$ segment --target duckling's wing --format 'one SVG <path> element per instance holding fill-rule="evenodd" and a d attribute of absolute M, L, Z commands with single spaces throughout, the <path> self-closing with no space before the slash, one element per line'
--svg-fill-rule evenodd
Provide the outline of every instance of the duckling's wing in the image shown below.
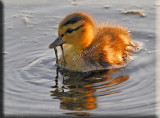
<path fill-rule="evenodd" d="M 100 58 L 94 57 L 97 55 L 93 55 L 91 56 L 87 56 L 83 57 L 83 58 L 85 62 L 84 66 L 88 69 L 86 70 L 90 69 L 88 70 L 97 70 L 106 69 L 110 67 L 110 64 L 106 62 Z"/>
<path fill-rule="evenodd" d="M 101 59 L 98 63 L 104 68 L 111 66 L 110 64 L 102 60 Z"/>

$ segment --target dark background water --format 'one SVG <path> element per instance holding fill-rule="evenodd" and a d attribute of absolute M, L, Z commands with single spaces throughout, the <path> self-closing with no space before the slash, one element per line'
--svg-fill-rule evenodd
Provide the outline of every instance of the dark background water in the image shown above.
<path fill-rule="evenodd" d="M 155 35 L 156 28 L 155 26 L 156 22 L 155 15 L 156 5 L 155 1 L 146 0 L 140 1 L 137 0 L 133 1 L 119 0 L 109 1 L 101 0 L 101 3 L 97 0 L 85 0 L 79 1 L 73 0 L 68 0 L 61 2 L 57 0 L 52 1 L 50 0 L 41 1 L 35 0 L 22 1 L 18 0 L 6 0 L 4 3 L 4 78 L 4 114 L 7 116 L 11 115 L 24 116 L 36 115 L 40 116 L 44 115 L 45 116 L 88 116 L 92 117 L 103 116 L 137 116 L 146 116 L 150 117 L 156 115 L 156 72 L 156 53 L 158 49 L 156 46 L 156 33 Z M 133 55 L 133 61 L 124 68 L 119 70 L 111 70 L 107 72 L 93 74 L 92 76 L 86 76 L 79 74 L 73 74 L 65 72 L 57 72 L 57 67 L 55 64 L 55 58 L 54 51 L 48 49 L 48 45 L 57 37 L 57 26 L 61 19 L 69 13 L 80 10 L 92 14 L 93 18 L 100 22 L 110 21 L 114 21 L 118 24 L 126 26 L 131 32 L 133 40 L 140 42 L 143 45 L 141 50 Z M 123 10 L 139 10 L 144 12 L 145 17 L 143 17 L 138 14 L 122 14 Z"/>

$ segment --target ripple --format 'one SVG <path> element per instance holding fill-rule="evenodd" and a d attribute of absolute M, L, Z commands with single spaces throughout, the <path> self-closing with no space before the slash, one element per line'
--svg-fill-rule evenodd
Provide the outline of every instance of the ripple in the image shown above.
<path fill-rule="evenodd" d="M 149 76 L 154 78 L 152 79 L 144 79 L 147 75 L 147 74 L 141 74 L 141 76 L 136 77 L 134 73 L 129 71 L 136 70 L 137 70 L 135 65 L 131 68 L 127 69 L 123 69 L 111 75 L 106 72 L 105 73 L 92 76 L 87 76 L 89 77 L 84 79 L 80 77 L 66 77 L 66 79 L 64 79 L 63 86 L 59 92 L 60 88 L 51 91 L 51 95 L 52 97 L 60 100 L 61 107 L 59 108 L 64 109 L 65 109 L 77 111 L 93 109 L 97 108 L 97 105 L 105 109 L 109 109 L 112 111 L 125 114 L 130 114 L 137 113 L 135 114 L 143 113 L 147 111 L 152 112 L 156 109 L 154 108 L 155 104 L 155 84 L 154 73 L 148 73 L 148 75 Z M 70 107 L 69 104 L 80 104 L 73 109 L 73 106 Z M 140 72 L 136 71 L 138 73 L 145 73 L 141 71 L 147 71 L 143 69 L 144 70 L 138 71 Z M 112 115 L 114 114 L 109 111 L 108 110 L 108 114 Z M 145 67 L 149 65 L 145 65 L 141 67 Z M 58 76 L 63 77 L 61 74 Z M 126 74 L 130 72 L 130 75 Z M 112 71 L 114 70 L 109 70 Z M 58 83 L 57 86 L 58 88 Z M 98 103 L 97 101 L 98 98 Z"/>
<path fill-rule="evenodd" d="M 154 71 L 155 64 L 153 63 L 155 59 L 155 53 L 151 53 L 150 56 L 144 59 L 144 56 L 148 55 L 147 51 L 141 50 L 143 51 L 138 52 L 140 55 L 134 58 L 132 62 L 124 68 L 114 69 L 109 69 L 106 71 L 93 74 L 87 74 L 69 73 L 57 68 L 54 56 L 54 52 L 50 50 L 43 48 L 28 48 L 25 50 L 20 50 L 15 53 L 8 53 L 5 57 L 5 98 L 8 102 L 5 102 L 5 109 L 12 113 L 17 112 L 22 108 L 25 110 L 31 107 L 34 109 L 34 113 L 38 113 L 40 110 L 43 113 L 51 113 L 50 109 L 56 109 L 59 113 L 63 112 L 60 110 L 83 111 L 82 113 L 74 114 L 77 115 L 85 115 L 89 113 L 83 112 L 90 109 L 91 114 L 93 113 L 98 115 L 105 114 L 111 115 L 118 114 L 122 115 L 135 114 L 151 114 L 155 112 L 156 100 L 155 91 L 155 69 Z M 13 100 L 16 103 L 14 109 L 11 105 Z M 23 45 L 19 45 L 19 48 L 22 49 Z M 32 111 L 29 110 L 27 113 Z M 13 49 L 17 47 L 13 47 Z M 43 104 L 42 106 L 39 104 Z M 48 109 L 48 111 L 44 109 Z"/>
<path fill-rule="evenodd" d="M 48 105 L 52 99 L 49 99 L 47 91 L 50 91 L 50 96 L 55 100 L 59 100 L 60 104 L 59 105 L 60 109 L 78 111 L 93 110 L 98 108 L 100 110 L 105 109 L 109 109 L 107 114 L 114 115 L 113 111 L 119 114 L 136 114 L 148 112 L 153 112 L 155 104 L 155 86 L 154 71 L 147 73 L 146 72 L 150 68 L 147 66 L 153 66 L 152 64 L 146 65 L 146 62 L 153 62 L 153 58 L 149 58 L 142 62 L 140 57 L 135 57 L 141 62 L 138 68 L 132 65 L 127 67 L 123 69 L 109 69 L 108 71 L 91 75 L 87 74 L 82 76 L 75 73 L 67 73 L 57 70 L 57 66 L 54 65 L 56 60 L 52 57 L 52 52 L 44 50 L 39 50 L 29 49 L 23 52 L 17 54 L 22 56 L 16 56 L 16 58 L 7 58 L 6 63 L 14 62 L 12 66 L 16 66 L 15 70 L 11 70 L 7 65 L 6 75 L 8 81 L 6 84 L 6 90 L 7 98 L 11 96 L 15 101 L 19 102 L 17 107 L 18 110 L 19 108 L 18 106 L 24 106 L 28 104 L 35 103 L 44 102 Z M 7 74 L 8 71 L 13 71 L 13 73 L 8 75 Z M 153 79 L 146 78 L 147 76 L 153 78 Z M 22 59 L 24 61 L 18 61 Z M 138 62 L 133 61 L 137 64 Z M 15 82 L 15 77 L 16 79 L 17 82 Z M 37 108 L 40 110 L 41 108 Z"/>

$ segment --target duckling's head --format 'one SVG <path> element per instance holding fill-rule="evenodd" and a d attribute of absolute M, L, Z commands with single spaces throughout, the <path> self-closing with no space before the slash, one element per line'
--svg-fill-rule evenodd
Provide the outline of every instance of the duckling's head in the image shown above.
<path fill-rule="evenodd" d="M 92 42 L 94 38 L 94 24 L 91 17 L 88 15 L 84 13 L 80 12 L 75 12 L 71 14 L 70 14 L 63 19 L 60 23 L 58 29 L 58 35 L 59 35 L 57 39 L 51 44 L 50 44 L 49 48 L 54 48 L 60 45 L 64 44 L 68 44 L 72 45 L 76 49 L 83 49 L 88 47 Z"/>

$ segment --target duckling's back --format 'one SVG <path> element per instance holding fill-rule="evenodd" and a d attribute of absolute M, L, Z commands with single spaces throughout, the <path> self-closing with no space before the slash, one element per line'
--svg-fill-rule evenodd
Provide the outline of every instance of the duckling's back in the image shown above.
<path fill-rule="evenodd" d="M 100 66 L 104 67 L 115 66 L 122 66 L 129 62 L 129 58 L 137 48 L 138 44 L 137 43 L 132 41 L 130 33 L 128 32 L 126 28 L 119 26 L 114 26 L 108 25 L 106 26 L 98 26 L 96 29 L 96 35 L 94 42 L 85 50 L 91 50 L 90 53 L 87 53 L 86 56 L 90 60 L 92 60 L 92 62 L 97 62 Z"/>

